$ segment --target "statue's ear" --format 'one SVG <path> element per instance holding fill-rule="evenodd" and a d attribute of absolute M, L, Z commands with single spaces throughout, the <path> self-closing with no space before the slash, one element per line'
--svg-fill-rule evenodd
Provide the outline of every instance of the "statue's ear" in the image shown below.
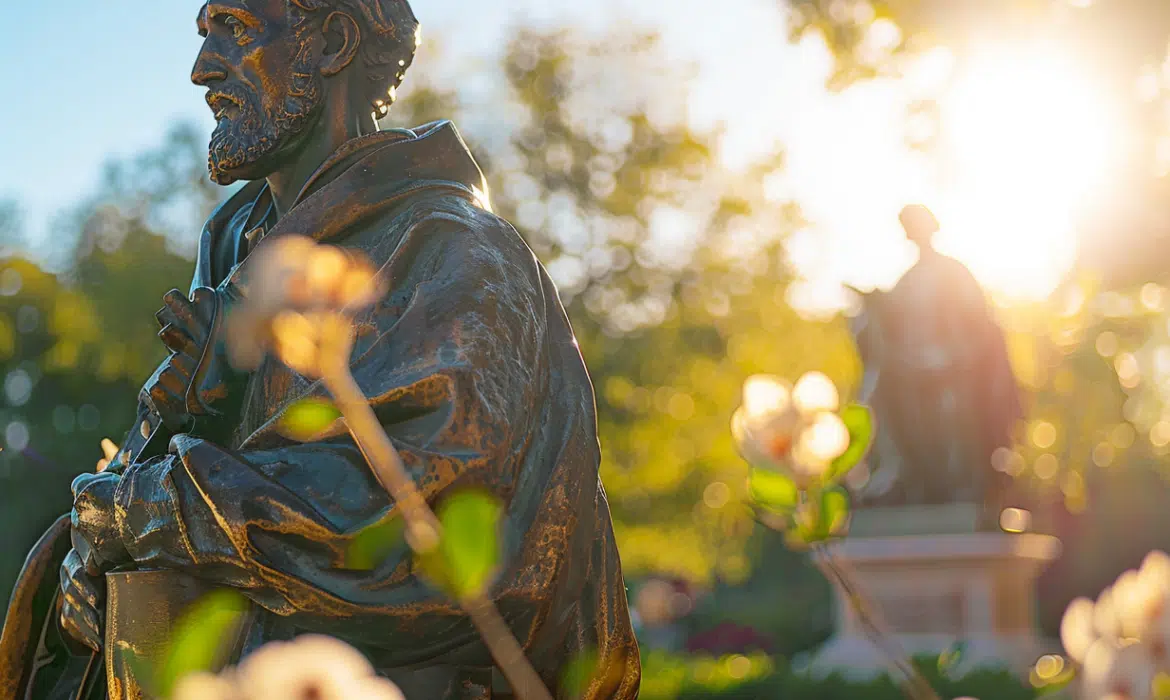
<path fill-rule="evenodd" d="M 359 25 L 351 15 L 340 11 L 333 11 L 324 21 L 322 30 L 326 38 L 326 47 L 320 68 L 322 75 L 326 77 L 336 76 L 353 62 L 357 56 L 361 41 L 361 33 Z"/>

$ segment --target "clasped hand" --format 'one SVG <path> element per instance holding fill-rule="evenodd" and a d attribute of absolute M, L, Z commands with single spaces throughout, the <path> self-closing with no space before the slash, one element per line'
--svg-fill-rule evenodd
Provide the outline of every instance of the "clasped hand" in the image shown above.
<path fill-rule="evenodd" d="M 105 572 L 131 561 L 118 529 L 114 497 L 121 477 L 113 473 L 82 474 L 73 482 L 74 506 L 71 516 L 71 539 L 73 548 L 63 562 L 60 574 L 61 612 L 61 627 L 70 637 L 96 651 L 101 649 L 104 631 Z"/>

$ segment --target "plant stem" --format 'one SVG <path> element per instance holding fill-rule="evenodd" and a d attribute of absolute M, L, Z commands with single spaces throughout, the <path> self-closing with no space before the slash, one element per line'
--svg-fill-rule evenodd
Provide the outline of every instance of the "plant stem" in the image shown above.
<path fill-rule="evenodd" d="M 891 669 L 903 676 L 902 690 L 905 695 L 913 700 L 940 700 L 937 694 L 886 629 L 877 607 L 865 594 L 847 568 L 833 556 L 829 548 L 822 543 L 813 545 L 815 563 L 828 580 L 840 588 L 846 600 L 852 607 L 863 630 L 869 639 L 886 657 Z"/>
<path fill-rule="evenodd" d="M 397 451 L 350 371 L 349 358 L 353 340 L 352 324 L 346 317 L 337 314 L 325 324 L 319 358 L 322 381 L 331 394 L 352 436 L 381 484 L 391 495 L 399 506 L 406 524 L 407 542 L 414 551 L 431 552 L 439 542 L 440 523 L 409 475 Z M 550 693 L 527 659 L 522 648 L 490 599 L 480 596 L 460 603 L 481 636 L 492 657 L 518 697 L 527 700 L 552 700 Z"/>
<path fill-rule="evenodd" d="M 527 661 L 522 649 L 493 603 L 487 599 L 479 597 L 463 602 L 463 607 L 468 613 L 512 689 L 518 697 L 536 700 L 553 700 L 540 677 Z"/>

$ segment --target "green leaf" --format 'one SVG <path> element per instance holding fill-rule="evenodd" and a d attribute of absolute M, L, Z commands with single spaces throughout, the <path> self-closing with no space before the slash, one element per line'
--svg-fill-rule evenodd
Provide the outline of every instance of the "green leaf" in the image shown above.
<path fill-rule="evenodd" d="M 460 600 L 472 599 L 485 594 L 500 562 L 499 524 L 502 510 L 499 500 L 486 491 L 470 490 L 454 494 L 442 503 L 437 513 L 442 531 L 437 557 L 425 556 L 419 561 L 432 578 L 451 595 Z"/>
<path fill-rule="evenodd" d="M 377 568 L 403 543 L 405 523 L 401 515 L 396 513 L 365 528 L 352 540 L 346 550 L 344 568 L 356 571 L 369 571 Z"/>
<path fill-rule="evenodd" d="M 315 397 L 296 402 L 286 410 L 278 422 L 277 430 L 283 437 L 300 442 L 309 442 L 323 433 L 341 417 L 340 411 L 328 400 Z"/>
<path fill-rule="evenodd" d="M 582 698 L 588 689 L 591 682 L 596 676 L 599 668 L 600 659 L 596 650 L 588 649 L 571 658 L 562 675 L 562 687 L 570 698 Z"/>
<path fill-rule="evenodd" d="M 150 661 L 136 652 L 127 645 L 118 651 L 129 670 L 148 698 L 167 697 L 156 688 L 156 679 L 159 675 Z"/>
<path fill-rule="evenodd" d="M 826 482 L 834 483 L 843 477 L 865 458 L 870 448 L 874 434 L 874 425 L 872 412 L 868 407 L 858 404 L 851 404 L 843 409 L 840 416 L 848 431 L 850 438 L 850 443 L 846 451 L 832 463 L 826 473 Z"/>
<path fill-rule="evenodd" d="M 215 667 L 225 661 L 224 657 L 239 631 L 248 608 L 248 600 L 236 592 L 224 589 L 210 593 L 188 608 L 177 623 L 167 648 L 166 655 L 156 671 L 152 685 L 158 689 L 160 697 L 169 697 L 179 679 L 191 673 L 206 671 L 213 672 L 219 670 Z"/>
<path fill-rule="evenodd" d="M 966 641 L 960 641 L 953 644 L 941 653 L 938 660 L 938 670 L 941 676 L 949 678 L 953 677 L 962 658 L 967 646 Z"/>
<path fill-rule="evenodd" d="M 821 494 L 820 520 L 817 534 L 824 539 L 844 535 L 848 524 L 850 511 L 850 500 L 847 492 L 839 486 L 835 486 L 825 489 Z"/>
<path fill-rule="evenodd" d="M 799 501 L 799 490 L 792 480 L 781 474 L 769 470 L 754 468 L 750 474 L 750 495 L 756 503 L 773 511 L 781 513 L 788 513 L 795 509 Z"/>
<path fill-rule="evenodd" d="M 821 534 L 822 526 L 822 505 L 818 494 L 814 493 L 811 497 L 797 507 L 793 515 L 793 528 L 785 533 L 786 542 L 790 549 L 797 551 L 805 551 L 813 544 L 826 538 Z"/>
<path fill-rule="evenodd" d="M 1161 700 L 1166 698 L 1170 698 L 1170 674 L 1162 673 L 1158 673 L 1155 677 L 1153 684 L 1153 697 Z"/>

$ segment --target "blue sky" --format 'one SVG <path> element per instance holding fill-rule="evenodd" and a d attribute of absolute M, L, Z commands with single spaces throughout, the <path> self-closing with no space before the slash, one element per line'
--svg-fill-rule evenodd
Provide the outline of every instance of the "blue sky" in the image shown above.
<path fill-rule="evenodd" d="M 133 154 L 159 143 L 168 128 L 177 121 L 193 120 L 211 129 L 213 124 L 202 98 L 203 91 L 190 83 L 189 75 L 201 41 L 194 27 L 200 0 L 59 0 L 17 3 L 9 15 L 0 44 L 0 64 L 5 65 L 3 93 L 10 99 L 0 111 L 0 148 L 6 167 L 0 170 L 0 198 L 14 197 L 20 202 L 33 235 L 41 239 L 53 214 L 91 192 L 107 159 Z M 471 4 L 463 0 L 417 0 L 414 7 L 424 25 L 442 25 L 459 7 Z M 502 2 L 478 2 L 476 6 L 507 6 Z"/>
<path fill-rule="evenodd" d="M 727 127 L 724 151 L 732 156 L 770 150 L 777 139 L 791 149 L 782 195 L 799 197 L 817 216 L 820 232 L 804 255 L 832 278 L 846 277 L 859 286 L 888 281 L 903 263 L 874 267 L 873 250 L 888 250 L 890 240 L 900 240 L 893 217 L 900 201 L 873 201 L 871 206 L 839 206 L 876 178 L 888 178 L 891 159 L 900 159 L 897 130 L 888 127 L 903 105 L 889 89 L 878 86 L 859 96 L 832 96 L 823 90 L 828 60 L 822 43 L 788 44 L 782 0 L 723 0 L 714 12 L 709 0 L 411 0 L 424 29 L 420 64 L 434 64 L 436 53 L 444 59 L 480 57 L 503 45 L 515 24 L 572 24 L 596 28 L 647 28 L 661 33 L 668 56 L 697 66 L 698 78 L 690 87 L 691 121 L 701 126 L 721 123 Z M 201 0 L 53 0 L 17 3 L 10 13 L 0 51 L 6 104 L 0 110 L 0 153 L 7 167 L 0 169 L 0 197 L 16 197 L 26 213 L 26 227 L 35 245 L 51 244 L 53 215 L 92 193 L 107 159 L 132 155 L 157 144 L 176 121 L 194 120 L 209 132 L 213 124 L 200 90 L 188 81 L 200 43 L 194 22 Z M 890 142 L 890 156 L 872 164 L 877 171 L 857 168 L 855 152 L 842 146 L 841 134 L 854 134 L 867 144 Z M 875 235 L 871 227 L 875 221 L 894 222 Z M 432 41 L 440 50 L 428 55 Z"/>
<path fill-rule="evenodd" d="M 111 156 L 134 153 L 157 142 L 171 122 L 187 118 L 210 122 L 200 91 L 187 80 L 200 40 L 193 27 L 197 5 L 179 0 L 65 0 L 61 2 L 16 4 L 14 21 L 7 23 L 4 42 L 0 42 L 0 59 L 6 67 L 4 82 L 14 81 L 3 91 L 11 99 L 0 112 L 5 168 L 0 170 L 0 197 L 15 197 L 21 202 L 34 229 L 54 210 L 79 198 L 91 190 L 104 160 Z"/>

